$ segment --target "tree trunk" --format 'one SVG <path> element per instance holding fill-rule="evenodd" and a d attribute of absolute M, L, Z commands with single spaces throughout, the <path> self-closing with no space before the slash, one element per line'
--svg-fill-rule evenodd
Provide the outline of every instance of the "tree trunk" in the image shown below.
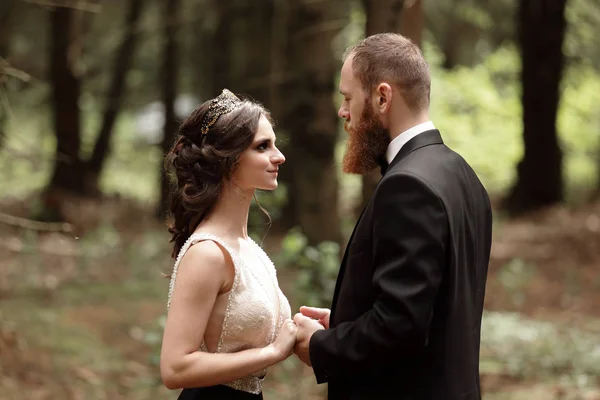
<path fill-rule="evenodd" d="M 363 5 L 366 16 L 366 36 L 370 36 L 374 34 L 387 32 L 400 33 L 400 29 L 401 15 L 406 3 L 412 2 L 414 0 L 363 0 Z"/>
<path fill-rule="evenodd" d="M 57 7 L 51 14 L 51 42 L 50 78 L 52 85 L 52 103 L 54 110 L 54 127 L 56 138 L 56 153 L 53 173 L 49 185 L 49 189 L 60 189 L 79 194 L 84 194 L 84 171 L 80 156 L 80 115 L 78 104 L 80 89 L 80 83 L 72 55 L 72 47 L 74 32 L 74 15 L 76 11 L 69 8 Z"/>
<path fill-rule="evenodd" d="M 285 96 L 281 89 L 281 85 L 286 71 L 285 64 L 285 56 L 287 44 L 287 29 L 289 16 L 289 9 L 290 3 L 286 0 L 273 0 L 273 17 L 271 21 L 270 32 L 271 43 L 269 47 L 270 48 L 269 61 L 270 63 L 268 85 L 269 89 L 268 96 L 268 107 L 277 121 L 282 113 L 282 100 Z"/>
<path fill-rule="evenodd" d="M 422 36 L 424 25 L 424 18 L 422 0 L 406 0 L 400 17 L 400 33 L 404 36 L 410 38 L 417 46 L 422 47 Z"/>
<path fill-rule="evenodd" d="M 447 70 L 451 70 L 460 65 L 474 66 L 477 58 L 473 49 L 482 34 L 481 29 L 475 25 L 455 17 L 449 20 L 448 27 L 444 29 L 444 37 L 442 41 L 442 48 L 444 59 L 442 67 Z"/>
<path fill-rule="evenodd" d="M 366 15 L 366 22 L 365 33 L 367 37 L 377 33 L 392 32 L 405 34 L 401 29 L 401 16 L 405 7 L 411 0 L 406 1 L 402 0 L 362 0 Z M 362 181 L 361 202 L 356 211 L 359 215 L 368 202 L 381 178 L 381 173 L 378 169 L 362 176 Z M 421 7 L 420 0 L 418 4 L 414 4 L 412 8 Z"/>
<path fill-rule="evenodd" d="M 230 71 L 231 59 L 232 35 L 232 16 L 230 12 L 231 7 L 230 3 L 219 0 L 215 0 L 218 20 L 217 26 L 212 43 L 214 47 L 210 57 L 214 59 L 213 63 L 211 97 L 219 95 L 223 88 L 229 87 L 231 83 L 231 75 Z M 236 92 L 235 88 L 231 88 L 232 92 Z"/>
<path fill-rule="evenodd" d="M 217 55 L 213 48 L 212 44 L 214 40 L 214 33 L 211 26 L 206 22 L 216 17 L 210 12 L 206 12 L 209 5 L 213 11 L 214 6 L 203 1 L 199 1 L 194 3 L 192 12 L 196 15 L 201 16 L 194 24 L 188 24 L 190 31 L 186 33 L 186 37 L 187 46 L 185 50 L 182 48 L 183 54 L 186 54 L 186 60 L 181 59 L 181 62 L 193 66 L 191 74 L 191 91 L 203 102 L 210 98 L 213 90 L 212 86 L 213 60 Z"/>
<path fill-rule="evenodd" d="M 558 141 L 556 122 L 560 96 L 559 90 L 564 62 L 562 50 L 566 23 L 564 15 L 566 0 L 521 0 L 518 14 L 520 47 L 522 60 L 522 88 L 524 156 L 517 167 L 518 175 L 517 182 L 509 196 L 506 204 L 509 210 L 515 212 L 531 210 L 563 201 L 562 156 Z"/>
<path fill-rule="evenodd" d="M 335 91 L 334 78 L 339 68 L 331 49 L 332 41 L 346 23 L 345 10 L 336 2 L 328 1 L 310 2 L 295 0 L 290 5 L 287 53 L 288 69 L 294 76 L 286 83 L 284 92 L 289 94 L 286 98 L 283 111 L 282 126 L 289 136 L 289 144 L 286 148 L 287 161 L 283 168 L 289 170 L 293 184 L 288 187 L 288 198 L 293 200 L 292 216 L 312 244 L 326 240 L 340 242 L 341 238 L 338 210 L 338 183 L 334 159 L 334 152 L 337 141 L 337 128 L 338 122 L 332 96 Z"/>
<path fill-rule="evenodd" d="M 165 13 L 163 22 L 164 42 L 164 49 L 162 58 L 163 62 L 161 79 L 162 87 L 162 96 L 165 114 L 165 120 L 163 138 L 161 145 L 162 152 L 165 156 L 173 144 L 178 126 L 175 114 L 174 106 L 177 89 L 177 77 L 178 63 L 177 40 L 176 36 L 178 24 L 178 15 L 177 11 L 179 6 L 179 0 L 165 0 Z M 162 162 L 160 163 L 161 172 L 161 187 L 160 200 L 158 212 L 159 217 L 163 217 L 168 207 L 170 184 Z"/>
<path fill-rule="evenodd" d="M 442 42 L 442 50 L 444 58 L 442 66 L 445 69 L 449 71 L 453 69 L 460 64 L 460 48 L 462 43 L 463 43 L 461 34 L 461 21 L 452 20 L 448 23 L 449 27 L 447 30 L 446 35 Z"/>
<path fill-rule="evenodd" d="M 236 24 L 241 28 L 236 36 L 240 38 L 234 54 L 241 55 L 240 59 L 234 61 L 234 65 L 240 65 L 244 67 L 236 74 L 241 92 L 264 104 L 268 108 L 272 107 L 269 101 L 269 90 L 271 62 L 270 57 L 272 44 L 272 26 L 274 14 L 274 0 L 262 0 L 260 1 L 253 1 L 238 11 L 245 17 Z"/>
<path fill-rule="evenodd" d="M 118 53 L 114 62 L 112 81 L 106 100 L 103 122 L 90 159 L 89 158 L 87 171 L 88 175 L 88 189 L 93 193 L 99 192 L 99 179 L 107 156 L 110 152 L 110 141 L 115 123 L 122 104 L 124 90 L 127 73 L 130 68 L 138 37 L 137 30 L 137 25 L 142 10 L 143 0 L 130 0 L 128 13 L 126 21 L 126 31 Z"/>

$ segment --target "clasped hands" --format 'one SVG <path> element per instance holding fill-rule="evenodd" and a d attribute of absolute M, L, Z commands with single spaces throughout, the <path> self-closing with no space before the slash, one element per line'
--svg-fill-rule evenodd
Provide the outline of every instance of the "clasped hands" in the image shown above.
<path fill-rule="evenodd" d="M 300 312 L 293 316 L 293 320 L 298 328 L 296 339 L 296 343 L 294 347 L 294 352 L 302 362 L 311 367 L 311 363 L 309 351 L 309 345 L 311 337 L 316 331 L 329 328 L 329 324 L 330 310 L 328 309 L 303 306 L 300 308 Z"/>

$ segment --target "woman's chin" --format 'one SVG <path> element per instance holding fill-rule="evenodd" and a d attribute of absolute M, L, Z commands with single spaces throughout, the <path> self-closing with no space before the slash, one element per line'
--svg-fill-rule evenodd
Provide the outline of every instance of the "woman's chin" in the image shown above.
<path fill-rule="evenodd" d="M 278 182 L 275 180 L 274 182 L 264 183 L 266 184 L 259 186 L 261 187 L 257 187 L 258 190 L 262 190 L 269 191 L 275 190 L 278 186 Z"/>

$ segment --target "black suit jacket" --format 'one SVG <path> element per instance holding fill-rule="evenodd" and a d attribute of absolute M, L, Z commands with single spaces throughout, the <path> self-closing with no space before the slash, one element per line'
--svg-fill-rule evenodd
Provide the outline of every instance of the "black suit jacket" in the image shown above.
<path fill-rule="evenodd" d="M 492 230 L 492 214 L 488 195 L 475 173 L 463 158 L 444 145 L 438 130 L 432 130 L 420 134 L 405 144 L 388 168 L 360 218 L 351 237 L 342 262 L 334 294 L 329 329 L 315 332 L 310 341 L 310 357 L 318 383 L 329 382 L 329 400 L 346 399 L 390 399 L 467 400 L 480 399 L 479 367 L 480 332 Z"/>

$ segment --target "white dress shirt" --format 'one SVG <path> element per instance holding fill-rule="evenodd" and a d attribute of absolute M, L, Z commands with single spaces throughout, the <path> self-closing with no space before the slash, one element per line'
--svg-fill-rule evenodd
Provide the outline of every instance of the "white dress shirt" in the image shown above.
<path fill-rule="evenodd" d="M 403 132 L 391 141 L 387 149 L 386 154 L 386 158 L 389 165 L 392 161 L 404 145 L 413 138 L 423 132 L 435 129 L 434 125 L 431 121 L 427 121 L 411 128 Z"/>

